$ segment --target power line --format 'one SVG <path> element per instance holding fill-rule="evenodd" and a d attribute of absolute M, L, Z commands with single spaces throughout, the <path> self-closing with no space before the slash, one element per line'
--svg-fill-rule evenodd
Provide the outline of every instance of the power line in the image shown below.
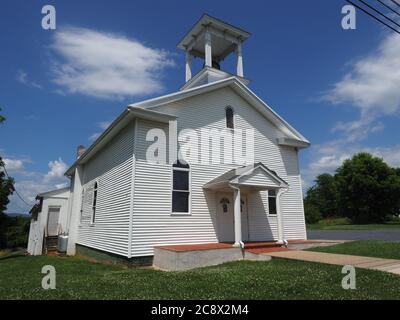
<path fill-rule="evenodd" d="M 385 18 L 397 26 L 400 27 L 400 24 L 399 24 L 395 21 L 392 19 L 388 17 L 384 14 L 382 13 L 378 10 L 367 3 L 363 0 L 358 0 L 372 10 Z"/>
<path fill-rule="evenodd" d="M 23 203 L 27 205 L 28 207 L 32 207 L 34 205 L 32 204 L 31 204 L 26 201 L 23 198 L 15 188 L 13 185 L 13 190 Z M 5 166 L 5 163 L 3 163 L 2 166 L 5 173 L 8 179 L 11 179 L 10 176 L 9 176 Z"/>
<path fill-rule="evenodd" d="M 390 10 L 394 13 L 400 16 L 400 13 L 395 10 L 384 2 L 380 0 L 375 0 L 377 1 L 382 5 L 386 7 L 386 8 Z"/>
<path fill-rule="evenodd" d="M 350 0 L 344 0 L 349 3 L 355 7 L 359 9 L 377 21 L 382 24 L 386 26 L 395 32 L 399 34 L 400 34 L 400 32 L 396 29 L 385 22 L 371 13 L 366 10 L 360 6 L 356 4 Z"/>
<path fill-rule="evenodd" d="M 390 0 L 390 1 L 400 7 L 400 5 L 397 1 L 393 0 Z"/>

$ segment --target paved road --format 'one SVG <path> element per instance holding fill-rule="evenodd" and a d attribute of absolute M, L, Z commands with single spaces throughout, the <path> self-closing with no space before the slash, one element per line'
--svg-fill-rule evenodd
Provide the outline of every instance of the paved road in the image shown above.
<path fill-rule="evenodd" d="M 307 231 L 308 239 L 316 239 L 339 240 L 379 240 L 396 241 L 400 241 L 400 228 L 395 230 L 380 230 L 364 231 L 332 230 L 311 230 Z"/>

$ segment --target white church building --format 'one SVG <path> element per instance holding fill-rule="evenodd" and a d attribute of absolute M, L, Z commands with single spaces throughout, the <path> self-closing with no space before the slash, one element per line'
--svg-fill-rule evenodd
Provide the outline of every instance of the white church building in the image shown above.
<path fill-rule="evenodd" d="M 244 76 L 242 45 L 250 35 L 248 32 L 208 15 L 203 15 L 177 45 L 185 52 L 186 83 L 176 92 L 127 106 L 89 148 L 79 150 L 77 159 L 66 172 L 71 181 L 70 188 L 37 195 L 40 202 L 35 208 L 30 232 L 28 251 L 32 254 L 46 253 L 46 239 L 62 235 L 68 238 L 67 254 L 74 255 L 80 247 L 129 259 L 154 256 L 154 247 L 179 244 L 199 244 L 225 242 L 238 247 L 242 242 L 275 241 L 306 239 L 301 179 L 299 167 L 299 151 L 309 146 L 310 142 L 248 88 L 249 82 Z M 236 74 L 231 74 L 220 69 L 221 62 L 231 54 L 235 54 Z M 192 68 L 193 58 L 204 59 L 204 67 L 194 75 Z"/>

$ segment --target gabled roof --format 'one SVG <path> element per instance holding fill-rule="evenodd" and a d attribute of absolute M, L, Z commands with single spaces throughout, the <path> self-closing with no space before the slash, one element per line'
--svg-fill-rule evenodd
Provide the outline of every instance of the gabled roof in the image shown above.
<path fill-rule="evenodd" d="M 262 115 L 277 127 L 280 131 L 286 135 L 279 139 L 276 143 L 301 148 L 307 147 L 311 144 L 307 139 L 282 118 L 269 106 L 264 102 L 239 79 L 235 75 L 231 77 L 180 91 L 129 105 L 111 125 L 105 130 L 70 168 L 66 171 L 65 175 L 71 176 L 74 172 L 74 170 L 77 165 L 85 162 L 89 159 L 118 133 L 128 122 L 134 118 L 140 118 L 169 123 L 168 121 L 177 119 L 176 116 L 156 111 L 150 109 L 185 99 L 197 95 L 213 91 L 221 88 L 228 87 L 232 89 L 252 106 Z"/>
<path fill-rule="evenodd" d="M 52 190 L 38 194 L 37 197 L 37 198 L 42 197 L 53 197 L 64 193 L 69 191 L 71 189 L 68 187 L 64 187 L 66 188 L 63 188 Z"/>
<path fill-rule="evenodd" d="M 205 184 L 203 187 L 206 188 L 211 188 L 218 185 L 227 184 L 234 184 L 239 183 L 242 177 L 250 175 L 256 171 L 257 169 L 261 169 L 264 173 L 275 181 L 279 187 L 287 187 L 288 183 L 277 175 L 277 173 L 266 166 L 260 162 L 252 165 L 245 166 L 238 168 L 232 169 Z"/>
<path fill-rule="evenodd" d="M 201 70 L 183 85 L 179 90 L 185 90 L 201 85 L 219 80 L 226 79 L 226 78 L 235 77 L 245 84 L 246 86 L 251 82 L 248 79 L 234 75 L 225 71 L 220 70 L 212 67 L 205 66 Z"/>
<path fill-rule="evenodd" d="M 231 76 L 231 77 L 180 91 L 141 102 L 130 105 L 133 107 L 139 107 L 149 109 L 178 101 L 197 95 L 213 91 L 225 87 L 230 87 L 267 119 L 270 121 L 289 138 L 293 141 L 301 142 L 303 148 L 310 145 L 309 141 L 281 117 L 268 105 L 263 101 L 241 81 L 235 76 Z"/>

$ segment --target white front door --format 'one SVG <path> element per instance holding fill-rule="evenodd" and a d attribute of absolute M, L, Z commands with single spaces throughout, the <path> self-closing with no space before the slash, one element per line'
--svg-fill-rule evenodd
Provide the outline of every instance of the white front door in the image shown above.
<path fill-rule="evenodd" d="M 60 208 L 49 208 L 48 212 L 47 231 L 47 236 L 57 236 L 58 234 L 58 228 L 59 220 Z"/>
<path fill-rule="evenodd" d="M 234 234 L 234 212 L 233 195 L 230 193 L 219 193 L 217 196 L 217 222 L 218 238 L 219 242 L 234 242 L 235 239 Z M 241 212 L 242 238 L 244 241 L 248 240 L 248 226 L 247 203 L 246 195 L 242 195 L 241 200 Z"/>

